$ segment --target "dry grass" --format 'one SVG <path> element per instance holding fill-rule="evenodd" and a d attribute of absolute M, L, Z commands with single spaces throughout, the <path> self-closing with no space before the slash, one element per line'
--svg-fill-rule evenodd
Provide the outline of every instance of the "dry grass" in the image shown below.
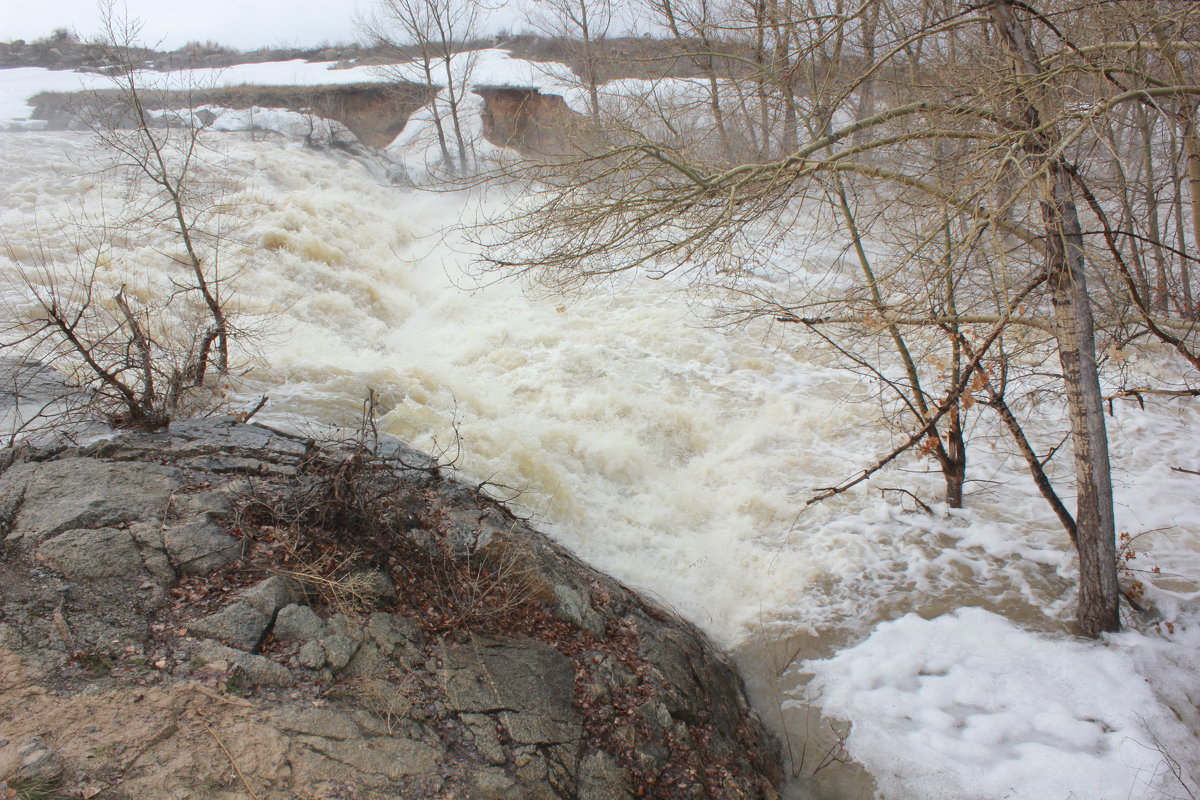
<path fill-rule="evenodd" d="M 302 585 L 308 593 L 316 594 L 323 604 L 342 614 L 353 615 L 365 612 L 375 607 L 380 599 L 377 584 L 368 573 L 355 570 L 355 565 L 361 561 L 361 555 L 358 551 L 342 554 L 328 550 L 312 552 L 303 545 L 295 529 L 272 527 L 264 529 L 292 567 L 271 569 L 274 573 L 293 579 Z"/>
<path fill-rule="evenodd" d="M 10 779 L 6 782 L 0 782 L 0 800 L 55 800 L 64 796 L 56 792 L 57 785 L 56 781 L 40 777 Z"/>
<path fill-rule="evenodd" d="M 451 508 L 467 500 L 460 488 L 442 478 L 443 466 L 427 463 L 409 464 L 399 456 L 386 456 L 373 421 L 374 404 L 369 398 L 358 430 L 346 439 L 311 447 L 296 478 L 286 484 L 261 484 L 242 499 L 239 526 L 276 554 L 278 563 L 267 569 L 293 578 L 314 592 L 329 608 L 348 615 L 386 608 L 408 611 L 428 630 L 496 630 L 526 612 L 533 601 L 528 585 L 529 572 L 515 552 L 494 536 L 463 543 L 461 523 L 451 523 Z M 380 575 L 387 575 L 395 589 L 395 603 L 381 591 Z M 491 502 L 477 492 L 474 496 L 483 514 Z"/>
<path fill-rule="evenodd" d="M 391 680 L 380 678 L 358 678 L 344 684 L 340 689 L 385 724 L 389 736 L 396 733 L 400 724 L 411 717 L 411 713 L 420 698 L 420 689 L 411 673 Z"/>

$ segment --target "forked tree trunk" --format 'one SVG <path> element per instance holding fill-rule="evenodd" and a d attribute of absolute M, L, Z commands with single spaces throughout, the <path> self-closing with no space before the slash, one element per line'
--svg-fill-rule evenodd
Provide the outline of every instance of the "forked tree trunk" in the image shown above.
<path fill-rule="evenodd" d="M 949 508 L 962 508 L 967 465 L 965 439 L 961 423 L 961 412 L 956 408 L 948 416 L 949 422 L 944 435 L 944 443 L 936 454 L 945 484 L 945 502 Z"/>
<path fill-rule="evenodd" d="M 439 147 L 443 160 L 452 173 L 457 173 L 458 171 L 448 145 L 448 141 L 438 102 L 438 90 L 434 81 L 432 59 L 423 47 L 421 57 L 421 62 L 426 82 L 431 89 L 430 109 Z"/>

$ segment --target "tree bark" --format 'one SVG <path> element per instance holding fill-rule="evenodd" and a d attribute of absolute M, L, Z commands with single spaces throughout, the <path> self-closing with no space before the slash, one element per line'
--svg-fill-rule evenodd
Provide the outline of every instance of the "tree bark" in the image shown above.
<path fill-rule="evenodd" d="M 1048 168 L 1049 198 L 1042 203 L 1047 249 L 1047 268 L 1055 321 L 1055 332 L 1071 426 L 1077 487 L 1076 542 L 1080 571 L 1077 622 L 1087 636 L 1119 629 L 1115 532 L 1110 465 L 1104 416 L 1095 351 L 1093 322 L 1087 289 L 1081 232 L 1076 206 L 1071 196 L 1071 178 L 1059 163 Z"/>
<path fill-rule="evenodd" d="M 1077 488 L 1076 545 L 1081 572 L 1076 620 L 1082 633 L 1092 636 L 1119 629 L 1119 602 L 1111 473 L 1095 349 L 1094 327 L 1087 288 L 1083 239 L 1069 171 L 1045 134 L 1034 134 L 1041 126 L 1039 87 L 1043 70 L 1028 29 L 1015 12 L 1023 5 L 1011 0 L 994 0 L 988 8 L 1000 41 L 1015 63 L 1016 107 L 1029 132 L 1023 148 L 1043 174 L 1044 188 L 1041 202 L 1047 275 L 1054 312 L 1054 327 L 1071 427 Z"/>

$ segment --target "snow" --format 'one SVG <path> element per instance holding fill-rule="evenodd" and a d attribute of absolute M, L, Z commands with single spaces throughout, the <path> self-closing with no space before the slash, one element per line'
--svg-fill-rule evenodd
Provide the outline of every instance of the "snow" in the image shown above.
<path fill-rule="evenodd" d="M 978 608 L 964 608 L 928 621 L 913 613 L 879 625 L 867 640 L 826 660 L 808 662 L 801 667 L 815 676 L 810 688 L 826 713 L 854 722 L 845 746 L 867 768 L 886 797 L 1036 800 L 1079 798 L 1099 800 L 1168 796 L 1182 788 L 1164 770 L 1164 755 L 1154 745 L 1155 738 L 1173 743 L 1194 741 L 1191 731 L 1162 704 L 1157 690 L 1138 667 L 1136 652 L 1160 644 L 1141 634 L 1122 634 L 1097 644 L 1050 637 L 1024 630 L 1003 617 Z M 1155 683 L 1195 683 L 1187 667 L 1159 662 Z M 1200 642 L 1200 628 L 1192 627 L 1177 636 L 1176 646 L 1193 650 Z M 1177 759 L 1193 754 L 1175 752 Z"/>
<path fill-rule="evenodd" d="M 571 70 L 563 64 L 534 62 L 512 57 L 507 51 L 495 48 L 464 52 L 451 58 L 451 73 L 456 83 L 465 83 L 470 86 L 494 86 L 537 87 L 546 92 L 561 94 L 578 85 L 578 79 L 573 78 Z M 380 76 L 424 83 L 426 78 L 419 62 L 408 63 L 388 66 Z M 435 60 L 432 65 L 434 83 L 445 86 L 442 62 Z"/>
<path fill-rule="evenodd" d="M 217 88 L 247 85 L 278 86 L 307 86 L 389 82 L 396 79 L 425 83 L 425 75 L 417 62 L 386 67 L 348 65 L 337 62 L 307 62 L 302 59 L 237 65 L 220 69 L 203 68 L 166 73 L 144 72 L 148 84 L 159 86 Z M 451 68 L 455 81 L 475 85 L 541 87 L 547 92 L 568 93 L 577 83 L 564 65 L 537 63 L 511 57 L 508 52 L 496 48 L 458 54 L 452 59 Z M 94 74 L 33 68 L 0 69 L 0 128 L 38 128 L 40 124 L 29 119 L 32 110 L 27 101 L 40 91 L 70 92 L 113 88 L 110 79 Z M 441 64 L 435 63 L 435 83 L 441 78 Z"/>
<path fill-rule="evenodd" d="M 27 101 L 41 91 L 68 92 L 101 88 L 101 83 L 108 83 L 96 77 L 74 72 L 54 71 L 41 68 L 12 68 L 0 70 L 0 131 L 6 128 L 19 129 L 39 129 L 45 126 L 44 122 L 29 119 L 33 110 Z"/>
<path fill-rule="evenodd" d="M 203 110 L 211 111 L 216 117 L 211 126 L 212 130 L 225 132 L 246 131 L 269 131 L 296 139 L 309 139 L 317 142 L 354 141 L 354 135 L 339 122 L 284 109 L 254 106 L 248 109 L 230 109 L 213 106 L 203 106 L 196 109 L 197 114 Z"/>

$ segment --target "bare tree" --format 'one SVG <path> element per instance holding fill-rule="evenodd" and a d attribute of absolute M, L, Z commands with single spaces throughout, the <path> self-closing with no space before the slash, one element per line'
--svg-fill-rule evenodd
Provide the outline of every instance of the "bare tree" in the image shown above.
<path fill-rule="evenodd" d="M 211 321 L 198 354 L 201 379 L 208 370 L 208 359 L 214 357 L 213 369 L 220 374 L 229 373 L 229 343 L 231 331 L 224 304 L 218 250 L 211 245 L 212 237 L 202 229 L 204 219 L 212 214 L 216 202 L 200 190 L 193 171 L 204 148 L 202 138 L 204 127 L 190 112 L 175 125 L 169 116 L 153 116 L 144 96 L 145 64 L 137 57 L 140 22 L 116 15 L 114 0 L 101 3 L 103 34 L 109 43 L 107 71 L 116 86 L 119 102 L 114 106 L 95 110 L 83 119 L 101 146 L 118 159 L 118 165 L 147 182 L 150 190 L 145 200 L 147 216 L 170 227 L 185 251 L 179 261 L 190 273 L 191 282 L 187 289 L 200 294 Z M 176 102 L 183 100 L 187 108 L 192 107 L 186 86 Z M 205 259 L 205 237 L 209 238 L 209 257 Z"/>
<path fill-rule="evenodd" d="M 138 23 L 116 15 L 112 1 L 101 5 L 106 44 L 106 70 L 115 88 L 83 97 L 77 112 L 100 148 L 99 178 L 118 181 L 124 197 L 117 215 L 85 215 L 58 223 L 73 229 L 75 263 L 69 263 L 36 240 L 34 248 L 17 248 L 6 238 L 4 254 L 16 265 L 16 278 L 33 313 L 12 325 L 1 347 L 18 351 L 28 363 L 56 368 L 84 398 L 83 408 L 121 426 L 151 429 L 167 424 L 214 375 L 223 378 L 231 372 L 231 342 L 238 332 L 231 319 L 228 279 L 222 271 L 221 248 L 229 215 L 220 187 L 204 181 L 197 174 L 207 154 L 204 127 L 190 109 L 187 93 L 147 86 L 153 80 L 139 59 Z M 154 241 L 164 233 L 170 243 L 162 252 L 164 281 L 144 280 L 121 268 L 124 249 L 144 238 Z"/>
<path fill-rule="evenodd" d="M 374 14 L 362 21 L 360 26 L 366 36 L 377 45 L 388 48 L 401 57 L 414 53 L 423 79 L 435 92 L 429 106 L 443 162 L 451 176 L 466 173 L 474 157 L 474 142 L 464 121 L 464 102 L 471 85 L 475 56 L 465 44 L 477 38 L 479 17 L 485 6 L 471 0 L 379 0 Z M 386 74 L 402 80 L 409 79 L 402 63 L 399 67 L 382 67 Z"/>
<path fill-rule="evenodd" d="M 545 36 L 568 39 L 578 50 L 578 56 L 572 58 L 588 97 L 589 110 L 594 117 L 601 114 L 599 94 L 605 60 L 604 48 L 609 31 L 616 17 L 616 11 L 613 0 L 531 0 L 529 22 Z"/>
<path fill-rule="evenodd" d="M 1196 380 L 1196 323 L 1169 315 L 1153 294 L 1163 292 L 1166 253 L 1192 264 L 1195 237 L 1180 224 L 1132 225 L 1129 218 L 1172 200 L 1158 176 L 1171 174 L 1188 131 L 1186 117 L 1200 96 L 1195 50 L 1184 44 L 1200 22 L 1200 7 L 1183 3 L 1097 4 L 1080 0 L 994 0 L 972 5 L 941 0 L 815 1 L 758 9 L 749 22 L 706 24 L 740 34 L 756 70 L 712 81 L 721 105 L 751 93 L 780 111 L 766 117 L 780 148 L 764 159 L 761 149 L 735 149 L 729 125 L 720 152 L 676 125 L 668 135 L 626 124 L 601 146 L 568 163 L 542 165 L 488 255 L 488 267 L 570 291 L 629 269 L 660 278 L 677 275 L 726 295 L 736 316 L 795 323 L 819 335 L 850 364 L 880 381 L 910 419 L 895 447 L 855 475 L 813 494 L 816 501 L 860 484 L 905 452 L 918 449 L 936 458 L 947 477 L 948 500 L 965 464 L 963 412 L 977 405 L 996 414 L 1076 547 L 1081 573 L 1077 618 L 1081 631 L 1094 635 L 1119 626 L 1113 510 L 1097 336 L 1128 345 L 1143 338 L 1168 344 L 1179 359 L 1181 379 Z M 1022 431 L 1011 396 L 1021 362 L 1045 363 L 1040 353 L 1053 354 L 1070 422 L 1076 512 L 1066 511 L 1044 468 L 1048 456 Z M 1115 183 L 1106 154 L 1124 149 L 1112 131 L 1134 132 L 1140 168 L 1124 170 L 1124 190 Z M 1179 125 L 1139 125 L 1138 106 L 1151 116 L 1182 107 Z M 832 237 L 847 242 L 846 257 L 813 256 L 831 251 Z M 1135 240 L 1153 268 L 1131 260 Z M 1110 215 L 1125 198 L 1125 220 Z M 1185 269 L 1180 293 L 1191 297 Z"/>

